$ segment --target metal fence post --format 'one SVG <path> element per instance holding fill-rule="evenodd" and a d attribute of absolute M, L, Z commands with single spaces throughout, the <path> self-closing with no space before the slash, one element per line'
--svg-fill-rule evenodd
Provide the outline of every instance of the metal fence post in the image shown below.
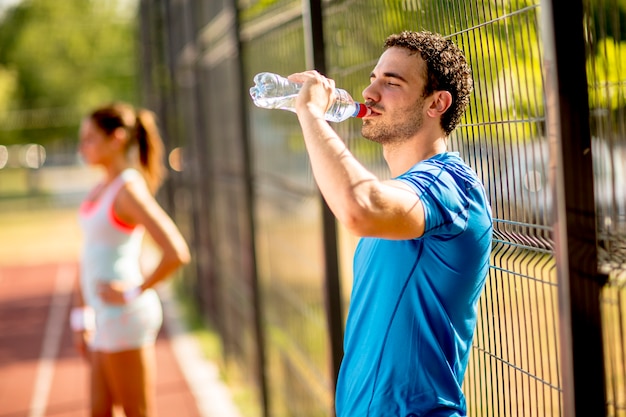
<path fill-rule="evenodd" d="M 255 179 L 252 164 L 251 134 L 248 116 L 244 104 L 249 100 L 249 96 L 244 73 L 243 56 L 243 43 L 241 37 L 240 17 L 237 0 L 224 1 L 224 8 L 232 10 L 234 18 L 231 34 L 236 40 L 238 72 L 237 76 L 239 83 L 237 88 L 240 102 L 238 118 L 241 134 L 238 138 L 240 142 L 244 183 L 246 228 L 247 232 L 246 247 L 246 254 L 242 258 L 245 268 L 247 280 L 250 288 L 254 314 L 252 323 L 256 345 L 255 353 L 257 362 L 255 368 L 258 389 L 260 412 L 263 417 L 269 417 L 271 402 L 269 391 L 269 378 L 267 368 L 266 347 L 267 341 L 263 324 L 264 314 L 262 295 L 257 267 L 256 247 L 255 194 L 254 187 Z"/>
<path fill-rule="evenodd" d="M 563 398 L 563 417 L 605 416 L 606 412 L 605 380 L 600 309 L 600 294 L 604 281 L 597 273 L 596 224 L 588 96 L 586 70 L 582 0 L 544 0 L 542 3 L 547 132 L 550 143 L 550 168 L 555 202 L 553 222 L 556 246 L 556 257 L 559 288 L 559 301 Z"/>

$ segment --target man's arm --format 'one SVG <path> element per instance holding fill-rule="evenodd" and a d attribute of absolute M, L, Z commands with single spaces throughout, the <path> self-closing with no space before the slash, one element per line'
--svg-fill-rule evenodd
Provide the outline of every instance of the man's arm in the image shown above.
<path fill-rule="evenodd" d="M 301 125 L 315 180 L 330 209 L 344 226 L 357 236 L 370 236 L 394 239 L 408 239 L 421 236 L 424 231 L 424 210 L 419 198 L 409 186 L 399 181 L 381 181 L 355 158 L 337 134 L 324 119 L 325 110 L 329 107 L 334 83 L 313 71 L 295 74 L 288 78 L 304 84 L 296 102 L 297 115 Z"/>

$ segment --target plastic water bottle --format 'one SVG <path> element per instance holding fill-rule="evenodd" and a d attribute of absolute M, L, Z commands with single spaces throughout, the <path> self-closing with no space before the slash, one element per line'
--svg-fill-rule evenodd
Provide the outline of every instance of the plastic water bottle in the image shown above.
<path fill-rule="evenodd" d="M 295 112 L 295 99 L 302 86 L 301 84 L 294 83 L 283 77 L 272 73 L 265 72 L 257 74 L 254 78 L 255 86 L 250 88 L 250 94 L 255 105 L 262 108 L 271 109 L 281 109 Z M 342 89 L 335 89 L 334 100 L 332 104 L 325 114 L 325 120 L 333 122 L 340 122 L 352 117 L 363 117 L 370 114 L 371 110 L 363 104 L 354 101 L 348 92 Z"/>

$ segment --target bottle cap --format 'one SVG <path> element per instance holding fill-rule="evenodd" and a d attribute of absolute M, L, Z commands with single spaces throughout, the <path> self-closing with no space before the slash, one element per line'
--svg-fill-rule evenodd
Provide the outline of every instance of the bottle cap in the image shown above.
<path fill-rule="evenodd" d="M 367 116 L 371 114 L 371 109 L 369 108 L 365 105 L 360 103 L 356 103 L 358 108 L 356 115 L 353 117 L 361 118 Z"/>

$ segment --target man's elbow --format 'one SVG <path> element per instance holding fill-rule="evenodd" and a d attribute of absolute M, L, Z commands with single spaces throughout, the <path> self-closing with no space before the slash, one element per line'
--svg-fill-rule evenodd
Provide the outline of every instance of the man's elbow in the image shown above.
<path fill-rule="evenodd" d="M 339 222 L 352 234 L 359 237 L 371 236 L 373 231 L 373 225 L 370 216 L 362 209 L 361 209 L 343 213 L 338 218 Z"/>
<path fill-rule="evenodd" d="M 395 216 L 386 216 L 364 209 L 343 214 L 339 221 L 350 233 L 358 237 L 375 237 L 389 239 L 414 239 L 422 236 L 424 232 L 424 221 L 412 218 L 405 215 Z"/>

